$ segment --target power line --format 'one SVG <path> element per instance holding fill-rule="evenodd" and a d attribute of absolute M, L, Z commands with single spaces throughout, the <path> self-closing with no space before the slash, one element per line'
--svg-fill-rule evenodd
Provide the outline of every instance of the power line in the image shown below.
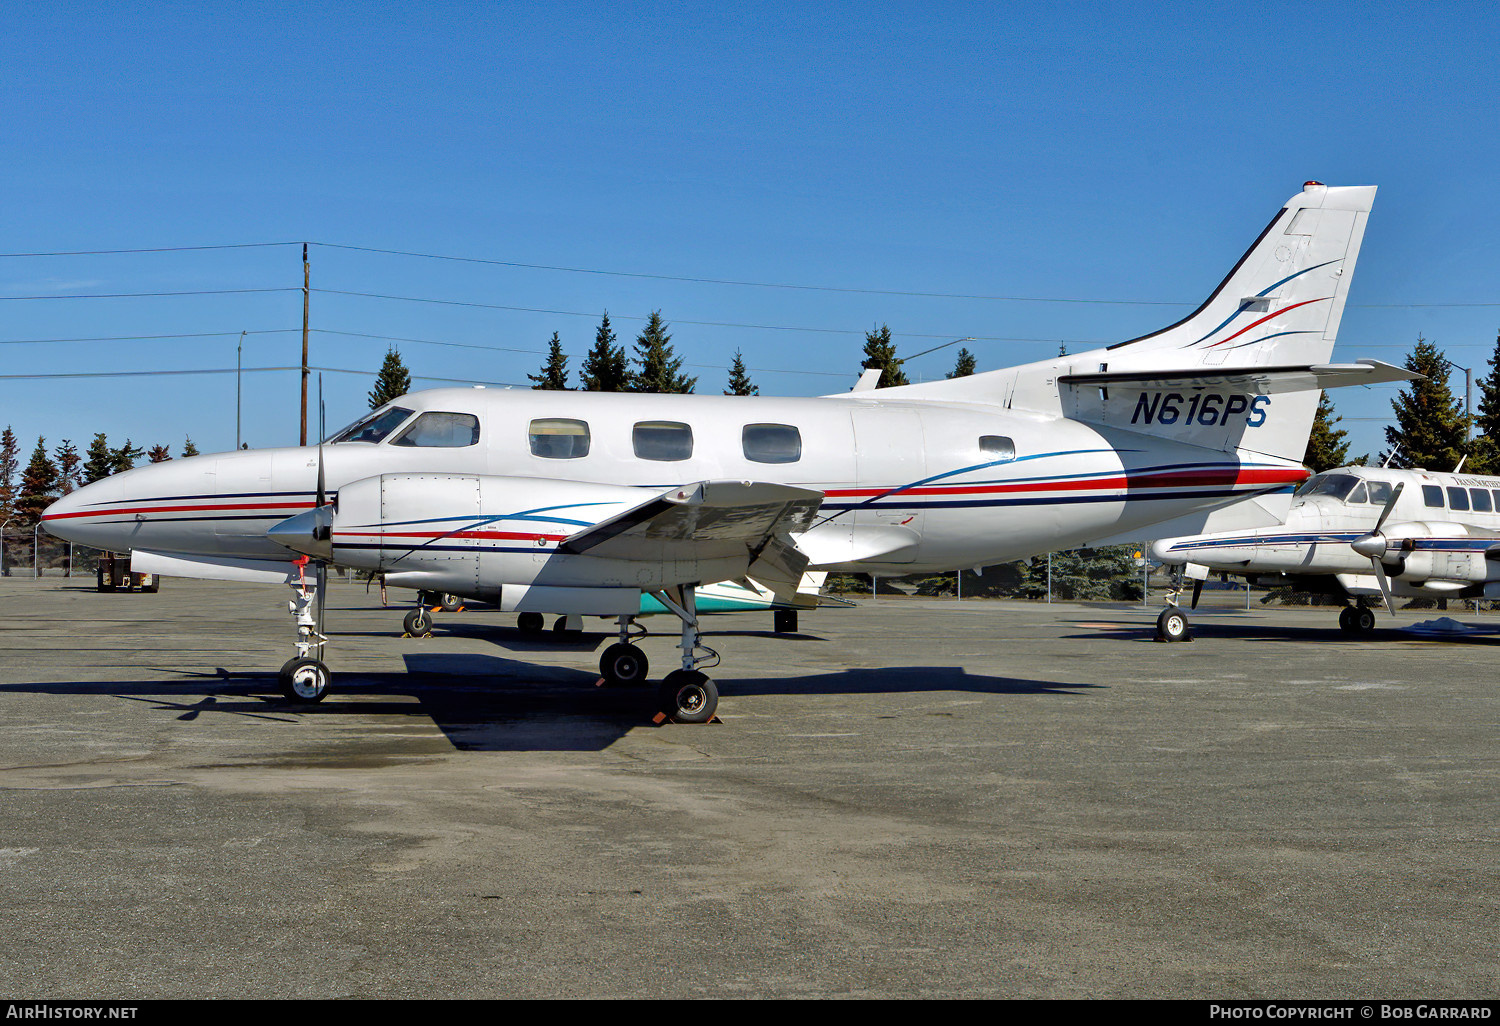
<path fill-rule="evenodd" d="M 301 288 L 291 287 L 276 287 L 274 288 L 259 288 L 157 292 L 98 294 L 0 296 L 0 301 L 100 299 L 127 298 L 150 298 L 268 293 L 287 292 L 300 292 Z"/>
<path fill-rule="evenodd" d="M 0 345 L 41 344 L 113 341 L 146 341 L 221 337 L 238 337 L 241 333 L 254 335 L 300 331 L 296 328 L 272 329 L 250 330 L 242 332 L 205 332 L 149 335 L 58 338 L 0 340 Z"/>
<path fill-rule="evenodd" d="M 251 243 L 163 247 L 66 251 L 1 253 L 0 258 L 61 257 L 75 256 L 137 254 L 259 248 L 300 245 L 296 242 L 266 242 L 262 243 Z"/>

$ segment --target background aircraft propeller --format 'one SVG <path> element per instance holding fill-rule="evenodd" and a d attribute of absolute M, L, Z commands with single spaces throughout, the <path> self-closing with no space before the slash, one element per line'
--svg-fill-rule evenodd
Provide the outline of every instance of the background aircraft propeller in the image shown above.
<path fill-rule="evenodd" d="M 1351 545 L 1355 552 L 1370 558 L 1386 607 L 1393 617 L 1396 615 L 1389 581 L 1382 562 L 1383 558 L 1389 550 L 1389 541 L 1380 531 L 1391 513 L 1404 487 L 1404 483 L 1398 483 L 1393 490 L 1371 532 L 1354 540 Z"/>

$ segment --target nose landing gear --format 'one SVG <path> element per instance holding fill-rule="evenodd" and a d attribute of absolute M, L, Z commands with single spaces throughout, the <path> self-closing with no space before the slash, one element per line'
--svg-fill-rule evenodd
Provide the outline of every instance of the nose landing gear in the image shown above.
<path fill-rule="evenodd" d="M 288 701 L 300 704 L 319 703 L 326 695 L 331 683 L 331 673 L 322 660 L 327 639 L 323 632 L 327 575 L 326 563 L 314 563 L 313 580 L 309 585 L 306 572 L 310 559 L 305 555 L 294 561 L 299 569 L 299 581 L 293 585 L 294 597 L 288 607 L 297 619 L 296 655 L 282 666 L 278 675 L 279 690 Z"/>

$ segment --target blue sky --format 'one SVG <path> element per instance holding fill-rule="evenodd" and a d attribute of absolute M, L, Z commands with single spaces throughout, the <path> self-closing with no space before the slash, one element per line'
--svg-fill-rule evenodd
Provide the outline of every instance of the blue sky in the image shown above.
<path fill-rule="evenodd" d="M 658 308 L 703 392 L 720 392 L 737 348 L 764 393 L 817 395 L 847 388 L 857 372 L 865 329 L 887 323 L 908 355 L 963 335 L 986 370 L 1125 339 L 1173 321 L 1204 298 L 1284 200 L 1306 180 L 1380 186 L 1335 357 L 1403 360 L 1419 333 L 1482 375 L 1500 329 L 1500 118 L 1500 9 L 1493 4 L 367 4 L 55 4 L 8 9 L 0 50 L 0 250 L 8 254 L 312 242 L 312 364 L 323 367 L 330 428 L 366 409 L 372 373 L 395 342 L 422 387 L 444 378 L 527 385 L 556 330 L 577 367 L 604 310 L 627 345 Z M 0 258 L 0 417 L 30 446 L 107 433 L 112 441 L 225 449 L 235 442 L 233 374 L 20 380 L 2 375 L 232 369 L 241 330 L 246 367 L 287 367 L 300 359 L 301 246 L 282 245 L 164 253 Z M 252 446 L 296 443 L 297 375 L 246 373 L 242 434 Z M 1334 392 L 1357 454 L 1380 449 L 1392 388 Z M 938 377 L 952 368 L 955 346 L 909 364 L 912 377 Z M 342 245 L 478 258 L 477 263 L 374 254 Z M 670 280 L 674 277 L 825 286 L 848 292 Z M 60 297 L 230 290 L 279 290 L 127 299 Z"/>

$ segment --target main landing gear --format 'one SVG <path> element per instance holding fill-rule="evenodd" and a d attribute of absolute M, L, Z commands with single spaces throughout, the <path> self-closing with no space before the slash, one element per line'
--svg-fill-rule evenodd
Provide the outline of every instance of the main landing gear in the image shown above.
<path fill-rule="evenodd" d="M 1373 610 L 1366 606 L 1347 606 L 1342 609 L 1339 616 L 1339 627 L 1345 634 L 1354 636 L 1365 635 L 1374 630 L 1376 619 Z"/>
<path fill-rule="evenodd" d="M 713 721 L 719 698 L 718 689 L 712 680 L 697 668 L 703 665 L 713 666 L 719 663 L 718 653 L 702 644 L 696 612 L 694 584 L 668 590 L 653 595 L 682 620 L 681 668 L 670 672 L 659 685 L 657 695 L 658 712 L 656 718 L 658 723 L 670 720 L 680 723 L 705 723 Z M 707 652 L 706 656 L 696 655 L 700 651 Z"/>
<path fill-rule="evenodd" d="M 644 651 L 632 642 L 631 633 L 633 629 L 641 636 L 645 636 L 645 629 L 634 623 L 634 618 L 628 615 L 620 615 L 617 620 L 620 640 L 605 650 L 600 661 L 601 681 L 606 685 L 631 687 L 644 685 L 647 681 L 649 670 L 649 661 Z"/>
<path fill-rule="evenodd" d="M 313 581 L 309 583 L 307 576 L 309 557 L 303 556 L 294 561 L 299 569 L 299 581 L 293 585 L 294 597 L 289 606 L 297 621 L 296 655 L 281 667 L 278 677 L 279 690 L 287 700 L 299 704 L 319 703 L 326 695 L 331 681 L 331 672 L 322 660 L 327 639 L 323 632 L 327 575 L 326 563 L 313 563 Z"/>

